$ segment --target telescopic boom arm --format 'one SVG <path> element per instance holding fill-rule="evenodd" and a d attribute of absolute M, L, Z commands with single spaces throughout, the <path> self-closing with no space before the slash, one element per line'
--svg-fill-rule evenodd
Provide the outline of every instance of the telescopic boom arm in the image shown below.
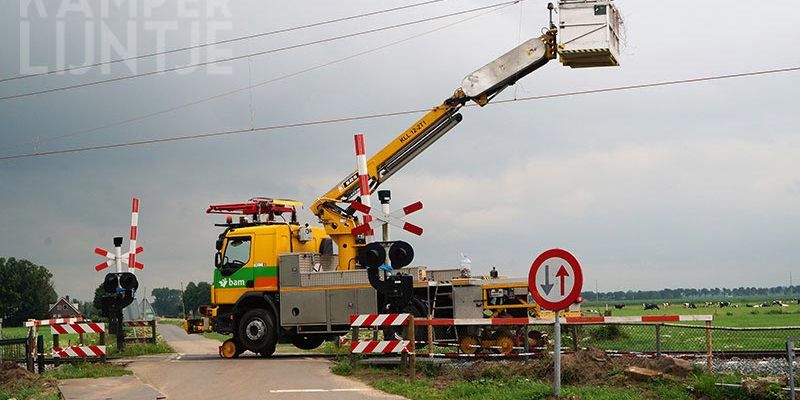
<path fill-rule="evenodd" d="M 469 101 L 473 101 L 482 107 L 507 87 L 546 64 L 550 60 L 556 58 L 556 29 L 551 29 L 540 37 L 529 40 L 469 75 L 463 81 L 461 87 L 449 98 L 422 117 L 368 160 L 367 169 L 370 182 L 369 192 L 373 193 L 382 183 L 402 168 L 459 123 L 463 116 L 457 112 Z M 356 265 L 356 258 L 360 244 L 356 244 L 356 235 L 352 234 L 352 229 L 359 225 L 348 204 L 358 199 L 359 192 L 357 171 L 354 171 L 311 205 L 311 211 L 319 217 L 327 232 L 339 247 L 339 269 L 354 269 Z"/>

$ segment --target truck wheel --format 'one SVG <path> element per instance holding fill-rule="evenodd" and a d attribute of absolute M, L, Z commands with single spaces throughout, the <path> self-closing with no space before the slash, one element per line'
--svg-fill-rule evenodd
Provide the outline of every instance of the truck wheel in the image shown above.
<path fill-rule="evenodd" d="M 318 348 L 324 341 L 324 337 L 321 335 L 306 335 L 296 334 L 291 337 L 292 344 L 299 349 L 304 350 L 312 350 Z"/>
<path fill-rule="evenodd" d="M 239 320 L 238 329 L 238 338 L 245 348 L 255 353 L 269 352 L 270 355 L 274 352 L 277 340 L 277 335 L 275 323 L 271 314 L 265 310 L 261 309 L 252 309 L 245 312 Z"/>

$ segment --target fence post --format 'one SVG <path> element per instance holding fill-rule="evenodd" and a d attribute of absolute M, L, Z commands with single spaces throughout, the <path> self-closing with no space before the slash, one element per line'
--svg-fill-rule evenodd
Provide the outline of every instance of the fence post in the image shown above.
<path fill-rule="evenodd" d="M 656 357 L 659 358 L 661 357 L 661 326 L 664 324 L 657 324 L 655 325 L 656 345 Z"/>
<path fill-rule="evenodd" d="M 157 344 L 157 338 L 156 325 L 156 321 L 154 318 L 151 322 L 150 320 L 150 325 L 152 333 L 152 341 L 153 345 Z"/>
<path fill-rule="evenodd" d="M 410 378 L 412 382 L 415 379 L 416 365 L 416 343 L 415 328 L 414 317 L 412 313 L 409 317 L 409 335 L 411 351 L 410 358 Z"/>
<path fill-rule="evenodd" d="M 37 338 L 36 350 L 37 354 L 37 365 L 39 374 L 41 374 L 45 371 L 44 354 L 44 344 L 42 335 L 38 335 Z"/>
<path fill-rule="evenodd" d="M 524 350 L 525 354 L 524 358 L 527 362 L 530 358 L 530 347 L 529 326 L 526 322 L 526 324 L 524 327 Z"/>
<path fill-rule="evenodd" d="M 787 358 L 789 370 L 788 369 L 789 375 L 790 400 L 796 400 L 795 373 L 793 364 L 794 360 L 794 341 L 792 337 L 788 338 L 786 343 L 787 353 Z"/>
<path fill-rule="evenodd" d="M 353 326 L 352 329 L 351 343 L 351 347 L 356 344 L 359 337 L 359 329 L 357 326 Z M 356 366 L 356 355 L 351 350 L 350 355 L 350 362 L 352 367 L 355 368 Z"/>
<path fill-rule="evenodd" d="M 32 331 L 29 331 L 29 336 L 28 341 L 27 339 L 25 343 L 26 365 L 26 369 L 31 372 L 34 372 L 33 353 L 35 346 L 32 344 L 34 343 L 32 337 Z"/>
<path fill-rule="evenodd" d="M 428 324 L 427 328 L 428 338 L 428 346 L 429 358 L 432 358 L 434 353 L 433 334 L 433 326 L 431 322 L 432 318 L 432 317 L 429 313 L 428 318 Z"/>
<path fill-rule="evenodd" d="M 578 345 L 578 326 L 576 325 L 572 325 L 571 327 L 572 341 L 573 346 L 572 346 L 574 351 L 578 351 L 579 350 Z"/>
<path fill-rule="evenodd" d="M 59 338 L 59 334 L 53 334 L 52 337 L 53 349 L 58 348 L 60 348 Z M 53 357 L 54 366 L 59 366 L 60 364 L 60 357 Z M 55 356 L 55 350 L 53 353 L 54 353 Z"/>
<path fill-rule="evenodd" d="M 713 368 L 713 350 L 712 346 L 711 327 L 711 321 L 706 321 L 706 343 L 707 357 L 706 368 L 710 373 Z"/>

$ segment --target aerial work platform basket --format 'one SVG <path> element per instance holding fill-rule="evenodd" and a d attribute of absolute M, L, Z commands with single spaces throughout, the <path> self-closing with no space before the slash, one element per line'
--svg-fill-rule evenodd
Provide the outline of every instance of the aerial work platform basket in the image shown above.
<path fill-rule="evenodd" d="M 623 23 L 620 13 L 611 0 L 559 0 L 559 18 L 558 51 L 560 60 L 563 65 L 575 68 L 614 66 L 619 66 L 620 32 Z"/>

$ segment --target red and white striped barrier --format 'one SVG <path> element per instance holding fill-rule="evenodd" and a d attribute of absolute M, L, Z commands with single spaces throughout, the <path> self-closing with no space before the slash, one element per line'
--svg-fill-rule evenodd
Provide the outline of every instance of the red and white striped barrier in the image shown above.
<path fill-rule="evenodd" d="M 615 317 L 594 316 L 574 317 L 561 318 L 561 323 L 570 324 L 625 323 L 679 322 L 702 321 L 713 321 L 713 315 L 664 315 L 662 316 L 637 316 Z M 488 318 L 466 319 L 415 319 L 415 324 L 419 326 L 425 326 L 429 325 L 433 326 L 486 325 L 539 325 L 554 324 L 554 319 L 538 318 Z"/>
<path fill-rule="evenodd" d="M 369 181 L 364 138 L 363 134 L 358 134 L 354 135 L 358 176 L 360 200 L 361 204 L 363 204 L 367 207 L 371 207 Z M 363 226 L 367 228 L 355 234 L 364 234 L 367 243 L 371 243 L 375 232 L 370 228 L 369 224 L 372 220 L 372 216 L 368 215 L 363 215 Z"/>
<path fill-rule="evenodd" d="M 105 323 L 89 323 L 82 323 L 60 324 L 51 325 L 51 334 L 73 334 L 96 333 L 105 333 Z"/>
<path fill-rule="evenodd" d="M 138 234 L 138 223 L 139 203 L 139 199 L 134 197 L 132 201 L 131 226 L 130 229 L 130 245 L 128 267 L 129 265 L 129 273 L 135 269 L 143 269 L 143 265 L 135 261 L 135 257 L 138 252 L 138 249 L 136 245 Z"/>
<path fill-rule="evenodd" d="M 59 324 L 73 323 L 77 323 L 83 321 L 83 317 L 73 317 L 71 318 L 62 318 L 43 320 L 29 320 L 25 322 L 25 327 L 32 327 L 47 326 Z"/>
<path fill-rule="evenodd" d="M 106 354 L 106 346 L 102 345 L 98 346 L 91 345 L 93 346 L 72 346 L 64 348 L 53 348 L 53 357 L 62 358 L 68 358 L 72 357 L 76 358 L 97 357 L 104 357 Z"/>
<path fill-rule="evenodd" d="M 408 346 L 410 345 L 410 341 L 406 340 L 387 340 L 381 341 L 361 340 L 356 342 L 351 343 L 350 351 L 357 354 L 362 353 L 409 353 Z"/>
<path fill-rule="evenodd" d="M 123 321 L 124 326 L 139 326 L 146 327 L 151 325 L 154 321 L 138 320 L 136 321 Z"/>
<path fill-rule="evenodd" d="M 410 314 L 406 313 L 400 314 L 372 314 L 350 315 L 350 323 L 351 327 L 367 327 L 390 326 L 402 326 L 407 324 Z"/>

